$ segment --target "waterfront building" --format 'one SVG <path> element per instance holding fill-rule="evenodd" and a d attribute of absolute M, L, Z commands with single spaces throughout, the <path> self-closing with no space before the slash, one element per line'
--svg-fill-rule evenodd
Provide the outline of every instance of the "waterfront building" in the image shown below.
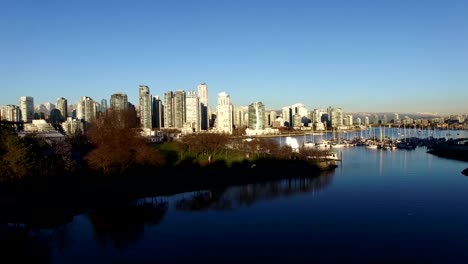
<path fill-rule="evenodd" d="M 21 120 L 24 122 L 32 122 L 32 121 L 34 118 L 34 101 L 33 97 L 29 96 L 21 96 L 20 99 L 19 106 L 21 113 Z"/>
<path fill-rule="evenodd" d="M 387 115 L 385 113 L 382 118 L 382 125 L 387 125 L 388 121 L 387 119 Z"/>
<path fill-rule="evenodd" d="M 185 127 L 189 129 L 193 132 L 199 132 L 201 129 L 201 116 L 200 114 L 201 110 L 199 98 L 196 93 L 196 92 L 192 90 L 187 93 L 185 100 L 186 116 Z"/>
<path fill-rule="evenodd" d="M 362 121 L 360 117 L 357 117 L 356 119 L 356 123 L 358 126 L 362 125 Z"/>
<path fill-rule="evenodd" d="M 116 94 L 112 94 L 110 98 L 110 108 L 114 110 L 127 110 L 128 108 L 128 96 L 124 93 L 114 93 Z"/>
<path fill-rule="evenodd" d="M 330 108 L 329 111 L 330 123 L 331 127 L 336 129 L 343 126 L 343 112 L 341 108 Z"/>
<path fill-rule="evenodd" d="M 273 127 L 273 123 L 276 121 L 277 117 L 277 115 L 276 111 L 270 111 L 269 116 L 268 114 L 268 119 L 266 120 L 268 120 L 267 124 L 269 127 Z"/>
<path fill-rule="evenodd" d="M 83 96 L 77 104 L 77 119 L 81 120 L 85 122 L 85 124 L 91 122 L 97 118 L 97 113 L 98 109 L 96 108 L 96 104 L 92 98 L 87 96 Z"/>
<path fill-rule="evenodd" d="M 19 107 L 15 105 L 5 105 L 7 106 L 2 106 L 0 109 L 0 120 L 4 121 L 19 122 L 21 121 L 21 111 Z"/>
<path fill-rule="evenodd" d="M 414 122 L 415 121 L 411 118 L 407 116 L 406 115 L 402 121 L 403 125 L 412 125 Z"/>
<path fill-rule="evenodd" d="M 370 125 L 370 121 L 368 116 L 367 115 L 364 119 L 364 123 L 367 127 L 368 126 Z"/>
<path fill-rule="evenodd" d="M 222 92 L 218 94 L 218 100 L 216 108 L 216 127 L 217 131 L 232 134 L 233 126 L 233 106 L 230 100 L 230 96 L 225 92 Z"/>
<path fill-rule="evenodd" d="M 284 124 L 283 125 L 287 127 L 292 127 L 292 110 L 289 106 L 287 107 L 283 107 L 282 110 L 282 115 L 284 122 Z"/>
<path fill-rule="evenodd" d="M 159 98 L 159 96 L 155 96 L 153 97 L 152 106 L 152 127 L 154 128 L 158 128 L 158 129 L 162 128 L 164 123 L 163 118 L 163 113 L 164 111 L 162 102 Z"/>
<path fill-rule="evenodd" d="M 163 119 L 164 128 L 174 128 L 173 109 L 173 92 L 171 91 L 169 91 L 164 94 L 164 108 Z"/>
<path fill-rule="evenodd" d="M 210 122 L 210 116 L 211 114 L 209 110 L 208 89 L 208 87 L 206 83 L 200 83 L 197 87 L 198 94 L 200 106 L 200 113 L 201 125 L 200 129 L 203 130 L 208 130 Z"/>
<path fill-rule="evenodd" d="M 311 122 L 314 124 L 319 123 L 323 122 L 321 121 L 322 111 L 321 111 L 318 109 L 314 109 L 312 112 L 311 118 Z"/>
<path fill-rule="evenodd" d="M 151 129 L 152 127 L 151 107 L 152 103 L 152 98 L 150 94 L 150 90 L 148 86 L 144 85 L 140 85 L 139 88 L 139 107 L 140 123 L 140 127 L 144 129 Z"/>
<path fill-rule="evenodd" d="M 265 107 L 263 103 L 261 102 L 253 102 L 255 103 L 251 103 L 248 107 L 248 128 L 254 130 L 264 130 L 265 128 Z"/>
<path fill-rule="evenodd" d="M 373 117 L 373 125 L 378 125 L 379 123 L 379 119 L 377 114 L 376 113 Z"/>
<path fill-rule="evenodd" d="M 235 107 L 234 110 L 234 126 L 237 128 L 243 127 L 247 127 L 248 125 L 248 106 L 241 106 L 239 107 Z"/>
<path fill-rule="evenodd" d="M 68 116 L 68 104 L 67 99 L 61 97 L 57 99 L 57 102 L 56 107 L 59 112 L 60 110 L 60 121 L 63 122 Z"/>
<path fill-rule="evenodd" d="M 349 126 L 353 126 L 353 116 L 349 114 L 348 114 L 344 116 L 343 124 L 346 126 L 351 127 Z"/>
<path fill-rule="evenodd" d="M 296 103 L 298 104 L 294 104 L 290 107 L 293 109 L 293 114 L 298 114 L 302 117 L 307 117 L 308 111 L 306 107 L 301 103 Z"/>
<path fill-rule="evenodd" d="M 292 117 L 293 122 L 292 122 L 294 130 L 295 129 L 302 129 L 300 128 L 304 126 L 304 123 L 302 121 L 302 117 L 299 113 L 295 113 L 294 115 L 293 113 L 293 119 Z"/>
<path fill-rule="evenodd" d="M 284 121 L 282 117 L 280 116 L 279 116 L 273 121 L 272 126 L 272 128 L 278 128 L 283 127 Z"/>
<path fill-rule="evenodd" d="M 184 90 L 177 90 L 174 94 L 173 99 L 174 127 L 180 129 L 182 129 L 186 120 L 186 94 Z"/>

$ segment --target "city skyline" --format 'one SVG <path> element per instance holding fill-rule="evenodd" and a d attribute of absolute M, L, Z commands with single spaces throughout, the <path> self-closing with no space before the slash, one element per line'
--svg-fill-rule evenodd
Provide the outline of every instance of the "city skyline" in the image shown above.
<path fill-rule="evenodd" d="M 468 37 L 466 33 L 468 5 L 465 1 L 390 2 L 386 1 L 327 1 L 310 3 L 306 1 L 243 1 L 223 2 L 215 1 L 141 2 L 137 5 L 132 2 L 83 1 L 77 2 L 29 2 L 7 1 L 0 12 L 1 50 L 0 105 L 19 105 L 20 96 L 33 96 L 35 105 L 47 102 L 55 103 L 58 97 L 66 98 L 69 104 L 76 104 L 84 95 L 99 101 L 119 92 L 127 94 L 129 103 L 138 104 L 138 85 L 150 86 L 152 95 L 162 98 L 167 91 L 195 90 L 201 82 L 209 85 L 209 106 L 216 106 L 217 94 L 227 92 L 235 106 L 245 106 L 260 100 L 267 109 L 279 110 L 285 106 L 301 102 L 310 109 L 332 106 L 340 107 L 350 112 L 427 112 L 443 114 L 468 113 L 468 81 Z"/>

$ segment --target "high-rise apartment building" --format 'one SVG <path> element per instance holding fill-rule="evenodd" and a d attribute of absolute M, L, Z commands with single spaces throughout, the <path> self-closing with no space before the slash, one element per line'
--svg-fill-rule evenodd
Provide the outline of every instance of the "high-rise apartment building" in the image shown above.
<path fill-rule="evenodd" d="M 275 121 L 276 121 L 277 115 L 276 111 L 270 111 L 270 113 L 268 115 L 268 120 L 267 125 L 270 127 L 272 127 Z"/>
<path fill-rule="evenodd" d="M 319 109 L 315 109 L 312 111 L 312 115 L 311 119 L 312 123 L 317 124 L 317 123 L 321 123 L 322 121 L 321 122 L 322 111 L 319 110 Z"/>
<path fill-rule="evenodd" d="M 256 130 L 264 130 L 265 128 L 265 107 L 263 103 L 261 102 L 255 102 L 251 104 L 250 104 L 248 108 L 248 114 L 249 112 L 248 119 L 248 125 L 249 129 Z"/>
<path fill-rule="evenodd" d="M 248 116 L 248 107 L 244 106 L 239 106 L 241 107 L 234 107 L 234 117 L 233 122 L 235 127 L 238 128 L 244 127 L 248 126 L 248 118 L 245 117 Z"/>
<path fill-rule="evenodd" d="M 110 100 L 110 108 L 114 110 L 127 110 L 128 108 L 128 96 L 124 93 L 114 93 L 116 94 L 112 94 Z"/>
<path fill-rule="evenodd" d="M 60 120 L 63 121 L 67 119 L 68 115 L 68 106 L 67 99 L 61 97 L 57 99 L 56 109 L 60 112 Z"/>
<path fill-rule="evenodd" d="M 164 111 L 162 102 L 159 98 L 159 96 L 154 96 L 152 102 L 152 126 L 153 128 L 157 128 L 159 129 L 163 127 L 164 122 L 163 115 Z"/>
<path fill-rule="evenodd" d="M 232 134 L 233 128 L 233 105 L 231 104 L 230 97 L 227 93 L 223 92 L 222 92 L 218 94 L 218 102 L 216 108 L 216 129 L 221 132 Z"/>
<path fill-rule="evenodd" d="M 329 117 L 332 129 L 333 128 L 337 128 L 341 126 L 343 126 L 343 112 L 341 108 L 330 108 L 329 111 Z"/>
<path fill-rule="evenodd" d="M 21 120 L 24 122 L 32 122 L 32 121 L 34 118 L 34 102 L 33 97 L 29 96 L 24 96 L 20 97 L 19 107 L 21 112 Z"/>
<path fill-rule="evenodd" d="M 90 97 L 85 96 L 80 99 L 80 100 L 77 104 L 77 119 L 79 119 L 86 122 L 87 123 L 91 122 L 97 118 L 97 113 L 98 109 L 96 108 L 96 104 L 94 100 Z"/>
<path fill-rule="evenodd" d="M 373 123 L 374 125 L 378 125 L 379 123 L 379 119 L 377 114 L 376 113 L 373 117 Z"/>
<path fill-rule="evenodd" d="M 15 105 L 5 105 L 7 106 L 2 106 L 0 109 L 0 120 L 15 122 L 19 122 L 21 119 L 21 112 L 19 107 Z"/>
<path fill-rule="evenodd" d="M 174 94 L 173 98 L 174 124 L 175 128 L 182 129 L 186 120 L 186 104 L 185 106 L 186 100 L 186 94 L 184 90 L 177 90 Z"/>
<path fill-rule="evenodd" d="M 208 89 L 206 83 L 202 83 L 197 86 L 198 94 L 200 105 L 200 114 L 201 122 L 200 127 L 201 125 L 201 130 L 208 130 L 209 126 L 210 112 L 209 114 Z"/>
<path fill-rule="evenodd" d="M 199 99 L 196 92 L 192 90 L 186 94 L 186 101 L 185 105 L 186 109 L 186 126 L 191 128 L 193 132 L 199 132 L 201 129 L 201 118 L 200 114 L 201 110 Z"/>
<path fill-rule="evenodd" d="M 291 127 L 292 127 L 292 111 L 291 107 L 287 106 L 289 107 L 283 107 L 282 110 L 282 117 L 284 122 L 284 126 Z"/>
<path fill-rule="evenodd" d="M 106 99 L 102 99 L 101 101 L 100 110 L 99 108 L 100 112 L 104 113 L 106 112 L 108 107 L 107 105 L 107 101 Z"/>
<path fill-rule="evenodd" d="M 356 124 L 360 126 L 361 124 L 362 126 L 362 121 L 360 117 L 356 118 Z"/>
<path fill-rule="evenodd" d="M 173 107 L 173 97 L 174 95 L 172 91 L 169 91 L 164 94 L 164 112 L 163 114 L 164 118 L 163 122 L 164 126 L 164 128 L 174 128 Z"/>
<path fill-rule="evenodd" d="M 145 85 L 140 85 L 139 88 L 139 104 L 140 124 L 141 128 L 151 129 L 152 127 L 152 119 L 151 115 L 152 97 L 151 98 L 149 87 Z"/>
<path fill-rule="evenodd" d="M 353 124 L 353 116 L 349 114 L 348 114 L 344 116 L 343 124 L 346 126 L 352 126 Z"/>

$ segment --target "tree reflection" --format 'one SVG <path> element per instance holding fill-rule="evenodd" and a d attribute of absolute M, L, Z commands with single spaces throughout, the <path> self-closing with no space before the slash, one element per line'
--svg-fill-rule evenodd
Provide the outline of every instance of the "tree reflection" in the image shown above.
<path fill-rule="evenodd" d="M 223 190 L 208 190 L 195 192 L 188 198 L 183 198 L 177 201 L 175 206 L 177 210 L 186 211 L 221 210 L 231 210 L 241 206 L 251 205 L 258 201 L 294 195 L 300 193 L 319 192 L 329 186 L 332 181 L 333 172 L 323 172 L 320 176 L 311 178 L 293 178 L 277 181 L 255 183 L 233 187 Z"/>
<path fill-rule="evenodd" d="M 66 247 L 68 239 L 68 231 L 73 218 L 72 214 L 56 208 L 30 207 L 12 207 L 4 206 L 0 218 L 0 263 L 31 263 L 45 263 L 49 262 L 50 256 L 50 247 L 53 246 L 59 250 Z"/>
<path fill-rule="evenodd" d="M 90 219 L 94 229 L 97 241 L 105 248 L 110 242 L 117 250 L 123 250 L 133 243 L 141 239 L 144 233 L 145 225 L 149 226 L 159 224 L 162 220 L 167 211 L 168 202 L 158 201 L 154 198 L 147 199 L 143 199 L 116 206 L 100 208 L 89 214 L 89 219 Z"/>
<path fill-rule="evenodd" d="M 41 229 L 25 224 L 0 224 L 0 263 L 48 263 L 50 260 L 50 244 L 55 242 L 58 249 L 65 247 L 68 234 L 68 225 L 57 226 L 52 229 Z"/>

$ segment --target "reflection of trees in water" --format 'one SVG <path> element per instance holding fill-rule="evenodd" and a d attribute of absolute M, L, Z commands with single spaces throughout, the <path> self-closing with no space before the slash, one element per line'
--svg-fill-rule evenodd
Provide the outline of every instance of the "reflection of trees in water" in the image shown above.
<path fill-rule="evenodd" d="M 329 186 L 332 180 L 332 172 L 324 172 L 324 174 L 317 177 L 309 178 L 293 178 L 284 180 L 250 184 L 246 185 L 233 187 L 225 190 L 211 190 L 195 192 L 190 198 L 185 198 L 181 199 L 176 202 L 176 209 L 186 211 L 219 210 L 230 210 L 243 205 L 250 205 L 260 200 L 265 200 L 293 195 L 300 193 L 318 192 Z"/>
<path fill-rule="evenodd" d="M 45 263 L 49 262 L 50 247 L 54 247 L 60 250 L 66 247 L 68 240 L 68 232 L 73 216 L 62 210 L 52 208 L 46 209 L 40 207 L 28 208 L 4 208 L 0 221 L 0 263 L 35 263 Z"/>
<path fill-rule="evenodd" d="M 233 208 L 232 201 L 224 196 L 225 190 L 219 191 L 221 190 L 211 190 L 207 191 L 199 191 L 192 194 L 190 198 L 183 198 L 177 201 L 175 206 L 177 210 L 190 211 L 194 211 L 213 210 L 211 209 L 220 210 L 228 210 Z"/>
<path fill-rule="evenodd" d="M 147 198 L 118 205 L 114 205 L 110 207 L 100 208 L 89 214 L 89 218 L 94 228 L 97 241 L 104 247 L 110 242 L 117 249 L 122 250 L 126 248 L 131 244 L 139 240 L 143 236 L 145 225 L 150 226 L 159 224 L 167 211 L 168 203 L 163 201 L 159 201 L 154 198 Z"/>
<path fill-rule="evenodd" d="M 49 247 L 51 243 L 56 243 L 56 247 L 60 249 L 65 247 L 68 236 L 68 225 L 63 225 L 49 229 L 43 229 L 36 227 L 32 227 L 28 224 L 0 224 L 0 263 L 48 263 L 50 260 L 50 249 Z"/>

